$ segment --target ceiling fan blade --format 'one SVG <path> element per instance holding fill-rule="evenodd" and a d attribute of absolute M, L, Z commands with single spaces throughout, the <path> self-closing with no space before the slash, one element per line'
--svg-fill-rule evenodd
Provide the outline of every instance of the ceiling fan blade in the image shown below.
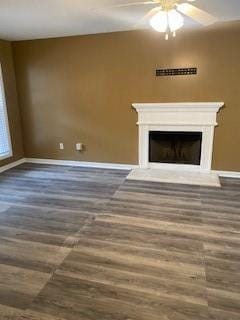
<path fill-rule="evenodd" d="M 156 4 L 156 2 L 154 1 L 146 1 L 142 2 L 135 2 L 124 4 L 115 5 L 111 6 L 103 7 L 109 9 L 116 8 L 131 7 L 129 6 L 145 5 Z"/>
<path fill-rule="evenodd" d="M 162 10 L 162 7 L 158 6 L 159 7 L 156 7 L 150 10 L 140 21 L 136 23 L 134 27 L 137 28 L 142 26 L 142 24 L 143 26 L 145 22 L 150 20 L 152 16 L 153 16 L 158 12 Z"/>
<path fill-rule="evenodd" d="M 218 19 L 214 16 L 210 14 L 205 11 L 198 8 L 188 3 L 184 3 L 177 5 L 177 10 L 196 21 L 205 26 L 211 25 L 212 24 L 218 21 Z"/>

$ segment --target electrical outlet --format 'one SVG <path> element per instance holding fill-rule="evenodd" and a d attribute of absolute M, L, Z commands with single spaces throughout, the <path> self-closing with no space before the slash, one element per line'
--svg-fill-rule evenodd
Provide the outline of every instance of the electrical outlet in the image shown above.
<path fill-rule="evenodd" d="M 82 151 L 83 149 L 83 144 L 81 143 L 77 143 L 76 146 L 76 150 L 78 151 Z"/>
<path fill-rule="evenodd" d="M 64 144 L 63 143 L 59 143 L 59 148 L 60 150 L 64 150 Z"/>

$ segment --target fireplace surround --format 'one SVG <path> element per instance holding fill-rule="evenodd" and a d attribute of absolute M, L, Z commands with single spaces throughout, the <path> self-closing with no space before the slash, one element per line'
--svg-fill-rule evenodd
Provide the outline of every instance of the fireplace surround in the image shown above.
<path fill-rule="evenodd" d="M 137 124 L 139 128 L 139 167 L 143 169 L 152 168 L 160 169 L 189 170 L 194 170 L 206 172 L 211 170 L 213 148 L 214 132 L 215 127 L 217 124 L 216 120 L 218 111 L 225 104 L 222 102 L 200 102 L 196 103 L 137 103 L 132 105 L 138 113 L 138 120 Z M 200 152 L 198 162 L 197 160 L 198 156 L 196 153 L 192 162 L 183 159 L 179 161 L 175 161 L 173 155 L 170 155 L 169 160 L 163 159 L 157 160 L 157 158 L 151 157 L 151 142 L 150 138 L 153 131 L 155 135 L 163 133 L 167 136 L 168 133 L 175 134 L 175 157 L 178 152 L 180 152 L 179 145 L 176 141 L 178 136 L 189 133 L 191 133 L 192 137 L 197 134 L 201 137 L 200 146 Z M 183 146 L 181 149 L 182 155 L 187 152 Z M 162 144 L 162 149 L 166 148 L 167 142 Z M 161 140 L 160 136 L 158 140 Z"/>

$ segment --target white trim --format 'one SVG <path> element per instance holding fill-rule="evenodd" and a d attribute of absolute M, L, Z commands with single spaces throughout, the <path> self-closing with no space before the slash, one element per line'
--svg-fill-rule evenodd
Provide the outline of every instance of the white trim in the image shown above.
<path fill-rule="evenodd" d="M 224 102 L 184 102 L 180 103 L 133 103 L 132 105 L 137 111 L 138 112 L 151 112 L 155 113 L 158 108 L 159 108 L 163 111 L 171 112 L 175 113 L 179 111 L 186 112 L 199 112 L 201 109 L 201 112 L 213 112 L 217 113 L 222 106 L 224 105 Z"/>
<path fill-rule="evenodd" d="M 0 168 L 0 173 L 1 173 L 8 170 L 20 165 L 26 162 L 26 159 L 24 158 L 21 159 L 16 161 L 8 164 L 1 167 Z"/>
<path fill-rule="evenodd" d="M 138 113 L 138 120 L 137 124 L 139 128 L 139 166 L 144 169 L 149 168 L 175 170 L 184 170 L 204 172 L 211 172 L 214 132 L 214 128 L 217 124 L 216 120 L 217 113 L 224 104 L 223 102 L 208 102 L 194 103 L 136 103 L 132 105 Z M 194 166 L 192 165 L 166 164 L 149 162 L 149 131 L 167 131 L 198 132 L 202 132 L 201 160 L 199 165 Z"/>
<path fill-rule="evenodd" d="M 85 162 L 77 161 L 59 160 L 49 159 L 27 158 L 23 158 L 21 159 L 1 167 L 0 168 L 0 173 L 20 165 L 24 163 L 47 164 L 55 165 L 68 166 L 83 167 L 96 168 L 115 169 L 130 170 L 139 168 L 139 166 L 137 165 L 115 164 L 107 163 Z M 217 174 L 222 177 L 235 178 L 239 178 L 240 180 L 240 172 L 226 171 L 221 171 L 213 170 L 210 172 L 214 173 L 218 173 Z"/>
<path fill-rule="evenodd" d="M 0 62 L 0 89 L 2 94 L 3 102 L 3 111 L 5 119 L 6 128 L 7 132 L 8 140 L 9 151 L 7 153 L 0 155 L 0 160 L 3 160 L 12 157 L 13 155 L 12 145 L 10 132 L 9 123 L 8 113 L 6 101 L 5 88 L 4 84 L 2 66 Z"/>
<path fill-rule="evenodd" d="M 240 179 L 240 172 L 226 171 L 220 171 L 214 170 L 212 171 L 216 173 L 221 177 L 232 178 L 236 178 Z"/>
<path fill-rule="evenodd" d="M 28 158 L 27 157 L 26 162 L 30 163 L 55 165 L 66 166 L 84 167 L 91 168 L 115 169 L 126 170 L 130 170 L 134 169 L 138 167 L 137 165 L 126 164 L 108 163 L 91 162 L 75 161 L 62 160 L 48 159 Z"/>

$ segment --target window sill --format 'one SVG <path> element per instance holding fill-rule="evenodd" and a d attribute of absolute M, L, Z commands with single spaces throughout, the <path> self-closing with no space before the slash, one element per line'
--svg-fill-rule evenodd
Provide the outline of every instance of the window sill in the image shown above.
<path fill-rule="evenodd" d="M 3 160 L 7 159 L 12 157 L 14 155 L 10 152 L 4 154 L 0 154 L 0 161 Z"/>

